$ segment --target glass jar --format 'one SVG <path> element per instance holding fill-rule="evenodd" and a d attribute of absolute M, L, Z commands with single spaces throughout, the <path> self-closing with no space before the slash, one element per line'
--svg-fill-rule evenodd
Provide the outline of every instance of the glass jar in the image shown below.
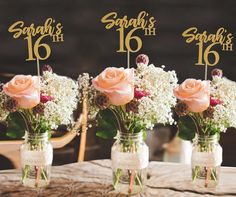
<path fill-rule="evenodd" d="M 111 154 L 112 163 L 113 177 L 113 185 L 116 191 L 125 194 L 132 195 L 137 194 L 143 191 L 145 184 L 147 176 L 147 168 L 149 160 L 149 150 L 147 146 L 144 141 L 142 132 L 132 134 L 119 132 L 117 135 L 116 140 L 112 147 Z"/>
<path fill-rule="evenodd" d="M 192 178 L 194 185 L 198 186 L 199 187 L 210 187 L 208 188 L 216 187 L 219 181 L 220 172 L 220 168 L 222 161 L 222 148 L 219 143 L 217 135 L 209 136 L 200 135 L 196 135 L 196 136 L 193 142 L 192 159 Z"/>
<path fill-rule="evenodd" d="M 24 186 L 33 187 L 42 187 L 47 186 L 50 182 L 51 168 L 53 157 L 53 149 L 51 144 L 49 140 L 48 139 L 48 133 L 32 133 L 26 132 L 25 137 L 24 143 L 22 145 L 20 149 L 21 156 L 22 178 L 22 183 Z"/>

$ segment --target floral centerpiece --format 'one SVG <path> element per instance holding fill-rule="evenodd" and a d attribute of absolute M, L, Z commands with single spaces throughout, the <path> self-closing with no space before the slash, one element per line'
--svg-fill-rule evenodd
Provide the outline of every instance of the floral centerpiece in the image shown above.
<path fill-rule="evenodd" d="M 47 185 L 49 183 L 50 175 L 50 167 L 52 163 L 52 147 L 48 140 L 51 134 L 51 130 L 56 129 L 60 125 L 72 125 L 73 123 L 72 112 L 77 108 L 78 94 L 78 86 L 76 82 L 69 78 L 53 73 L 50 66 L 44 66 L 42 76 L 21 75 L 17 75 L 9 82 L 1 85 L 0 96 L 0 120 L 6 122 L 7 126 L 7 135 L 10 137 L 25 137 L 25 141 L 21 148 L 22 180 L 23 184 L 32 187 L 39 187 Z"/>
<path fill-rule="evenodd" d="M 149 61 L 147 55 L 140 55 L 136 58 L 137 68 L 121 68 L 111 67 L 107 68 L 95 78 L 91 78 L 88 74 L 79 75 L 79 88 L 82 92 L 86 89 L 88 98 L 89 114 L 89 119 L 97 119 L 97 136 L 105 138 L 115 137 L 117 140 L 112 148 L 113 183 L 115 188 L 123 193 L 132 194 L 140 192 L 142 190 L 145 178 L 145 170 L 148 164 L 148 148 L 144 142 L 144 137 L 146 134 L 147 130 L 151 130 L 156 123 L 169 124 L 175 123 L 172 117 L 172 112 L 171 108 L 175 105 L 176 99 L 173 93 L 173 89 L 177 84 L 177 78 L 174 71 L 164 71 L 163 68 L 156 67 L 152 64 L 148 65 Z"/>
<path fill-rule="evenodd" d="M 219 136 L 221 132 L 225 132 L 228 127 L 236 127 L 236 83 L 222 76 L 222 71 L 218 69 L 214 69 L 212 72 L 212 81 L 204 81 L 193 79 L 187 79 L 180 85 L 174 89 L 174 94 L 179 100 L 175 108 L 176 113 L 180 116 L 179 124 L 179 136 L 186 140 L 190 140 L 194 139 L 192 158 L 192 179 L 198 185 L 208 187 L 212 187 L 217 185 L 219 177 L 219 171 L 222 160 L 222 149 L 218 143 Z"/>

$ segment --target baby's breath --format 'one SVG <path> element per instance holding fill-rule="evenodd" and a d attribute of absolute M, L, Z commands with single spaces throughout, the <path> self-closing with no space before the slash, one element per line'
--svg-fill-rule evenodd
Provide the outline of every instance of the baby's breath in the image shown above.
<path fill-rule="evenodd" d="M 222 78 L 215 76 L 217 77 L 213 77 L 211 91 L 211 96 L 214 98 L 218 99 L 223 103 L 214 107 L 214 113 L 213 117 L 211 121 L 217 129 L 223 132 L 229 127 L 233 127 L 236 128 L 236 83 L 226 78 Z"/>
<path fill-rule="evenodd" d="M 2 91 L 0 91 L 0 121 L 4 121 L 6 119 L 9 114 L 9 113 L 4 107 L 4 103 L 5 103 L 7 99 L 7 95 Z"/>
<path fill-rule="evenodd" d="M 176 99 L 173 93 L 173 89 L 177 86 L 177 82 L 178 80 L 175 71 L 164 71 L 165 66 L 160 67 L 156 67 L 152 64 L 148 66 L 144 65 L 139 65 L 136 71 L 135 80 L 135 85 L 138 89 L 146 91 L 150 93 L 150 95 L 146 97 L 141 98 L 138 112 L 137 116 L 142 119 L 145 124 L 147 128 L 152 129 L 155 123 L 169 124 L 173 124 L 174 122 L 171 109 L 176 103 Z"/>
<path fill-rule="evenodd" d="M 52 96 L 53 98 L 52 100 L 45 103 L 44 116 L 47 121 L 48 121 L 52 128 L 52 129 L 56 129 L 59 125 L 63 124 L 65 125 L 72 124 L 73 122 L 72 114 L 73 112 L 77 107 L 77 103 L 79 98 L 78 95 L 78 83 L 73 80 L 67 77 L 57 75 L 57 74 L 49 72 L 44 72 L 43 79 L 41 85 L 41 91 L 43 94 Z"/>

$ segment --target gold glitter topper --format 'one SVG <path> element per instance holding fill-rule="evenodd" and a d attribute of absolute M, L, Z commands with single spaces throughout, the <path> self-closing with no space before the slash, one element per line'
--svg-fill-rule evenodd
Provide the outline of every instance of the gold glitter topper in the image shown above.
<path fill-rule="evenodd" d="M 194 65 L 205 65 L 205 79 L 207 79 L 207 67 L 210 66 L 216 66 L 220 59 L 220 55 L 218 51 L 212 48 L 214 47 L 215 49 L 218 45 L 218 50 L 219 46 L 221 51 L 233 51 L 233 38 L 234 38 L 232 33 L 228 32 L 226 28 L 220 27 L 214 34 L 210 34 L 206 31 L 200 32 L 199 33 L 197 27 L 191 27 L 184 31 L 182 34 L 183 37 L 186 38 L 186 43 L 190 43 L 195 42 L 198 47 L 198 56 L 197 61 Z"/>
<path fill-rule="evenodd" d="M 119 31 L 119 48 L 116 52 L 130 52 L 134 53 L 139 51 L 142 47 L 142 39 L 138 36 L 134 34 L 138 31 L 142 31 L 145 37 L 146 36 L 155 36 L 156 34 L 156 30 L 155 25 L 156 21 L 154 17 L 153 16 L 149 16 L 149 13 L 145 11 L 141 11 L 138 15 L 137 18 L 130 18 L 126 15 L 121 17 L 119 17 L 117 12 L 111 12 L 107 14 L 101 18 L 101 22 L 105 24 L 105 28 L 109 30 L 110 29 L 115 28 L 118 33 Z"/>
<path fill-rule="evenodd" d="M 50 38 L 53 43 L 62 42 L 64 41 L 63 33 L 62 28 L 63 30 L 63 27 L 61 23 L 56 23 L 55 19 L 51 18 L 48 18 L 43 25 L 39 26 L 35 26 L 34 22 L 28 26 L 25 25 L 24 21 L 18 21 L 14 23 L 9 27 L 8 31 L 13 34 L 13 38 L 17 39 L 21 37 L 25 40 L 27 41 L 28 55 L 28 56 L 25 61 L 32 61 L 37 59 L 40 60 L 45 60 L 49 58 L 51 54 L 51 47 L 44 40 L 44 39 L 48 41 Z"/>

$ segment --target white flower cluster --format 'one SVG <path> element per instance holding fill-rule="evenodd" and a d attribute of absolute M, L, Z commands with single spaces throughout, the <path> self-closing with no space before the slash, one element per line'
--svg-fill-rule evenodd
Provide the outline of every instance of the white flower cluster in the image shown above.
<path fill-rule="evenodd" d="M 9 113 L 9 111 L 5 110 L 4 105 L 4 104 L 7 99 L 7 95 L 4 93 L 2 92 L 4 91 L 0 91 L 0 121 L 4 121 L 7 117 Z"/>
<path fill-rule="evenodd" d="M 156 68 L 153 64 L 149 65 L 139 64 L 135 74 L 135 85 L 139 90 L 148 92 L 150 95 L 143 97 L 138 101 L 140 102 L 138 111 L 137 116 L 143 121 L 147 128 L 152 129 L 154 124 L 158 123 L 167 124 L 165 123 L 173 124 L 174 122 L 171 109 L 176 103 L 176 99 L 173 93 L 173 89 L 177 86 L 177 82 L 178 80 L 175 71 L 164 71 L 163 68 L 157 67 Z"/>
<path fill-rule="evenodd" d="M 92 77 L 90 77 L 88 73 L 83 73 L 81 76 L 80 74 L 78 78 L 79 90 L 79 94 L 81 98 L 82 98 L 84 93 L 88 95 L 87 100 L 88 98 L 88 119 L 92 120 L 95 119 L 96 116 L 99 111 L 99 108 L 94 104 L 94 100 L 97 92 L 91 84 L 91 81 Z M 80 101 L 82 104 L 82 99 L 81 99 Z"/>
<path fill-rule="evenodd" d="M 222 78 L 215 76 L 212 81 L 211 94 L 212 97 L 218 99 L 223 103 L 220 104 L 215 106 L 214 109 L 213 119 L 211 119 L 212 122 L 216 128 L 223 132 L 229 127 L 233 127 L 236 128 L 236 82 L 230 80 L 226 78 Z"/>
<path fill-rule="evenodd" d="M 73 119 L 72 117 L 73 111 L 77 108 L 78 98 L 79 100 L 78 93 L 78 86 L 77 82 L 67 77 L 57 75 L 57 74 L 46 71 L 43 75 L 43 79 L 41 85 L 41 93 L 44 95 L 48 95 L 52 97 L 53 98 L 52 100 L 45 103 L 44 116 L 47 121 L 48 121 L 52 128 L 52 129 L 56 129 L 59 125 L 63 124 L 67 125 L 73 123 Z"/>

